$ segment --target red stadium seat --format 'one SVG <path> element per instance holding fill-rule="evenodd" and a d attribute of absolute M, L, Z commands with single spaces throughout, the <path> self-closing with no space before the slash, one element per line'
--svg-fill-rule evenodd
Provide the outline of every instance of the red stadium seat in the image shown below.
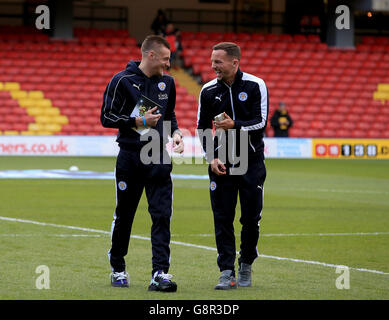
<path fill-rule="evenodd" d="M 351 114 L 347 114 L 345 120 L 351 122 L 355 123 L 360 121 L 361 120 L 361 116 L 357 114 L 349 113 Z"/>
<path fill-rule="evenodd" d="M 285 43 L 281 42 L 277 42 L 273 44 L 272 48 L 275 50 L 285 50 L 289 49 L 289 45 L 286 41 Z"/>
<path fill-rule="evenodd" d="M 264 41 L 265 39 L 265 35 L 260 33 L 253 33 L 251 36 L 252 41 Z"/>
<path fill-rule="evenodd" d="M 216 42 L 217 41 L 221 42 L 223 38 L 223 34 L 220 32 L 212 32 L 208 33 L 208 39 L 212 40 Z"/>
<path fill-rule="evenodd" d="M 330 130 L 335 131 L 339 129 L 341 129 L 341 124 L 340 122 L 330 121 L 327 120 L 325 127 L 325 129 L 329 129 Z"/>
<path fill-rule="evenodd" d="M 365 122 L 361 121 L 363 122 L 358 122 L 356 126 L 357 129 L 365 131 L 369 130 L 371 128 L 371 124 L 367 122 Z"/>
<path fill-rule="evenodd" d="M 325 127 L 325 122 L 317 120 L 315 120 L 311 122 L 311 128 L 314 129 L 324 129 Z"/>
<path fill-rule="evenodd" d="M 265 40 L 268 41 L 276 42 L 278 41 L 280 36 L 277 34 L 265 34 L 264 37 Z"/>
<path fill-rule="evenodd" d="M 367 135 L 366 131 L 355 129 L 356 130 L 352 130 L 352 137 L 355 138 L 366 138 L 367 136 Z"/>
<path fill-rule="evenodd" d="M 320 135 L 320 130 L 311 128 L 307 130 L 306 131 L 304 135 L 304 136 L 309 137 L 319 137 Z"/>
<path fill-rule="evenodd" d="M 382 133 L 380 131 L 376 130 L 368 130 L 367 133 L 367 137 L 370 138 L 380 138 L 382 137 Z"/>
<path fill-rule="evenodd" d="M 369 114 L 367 112 L 366 114 L 362 114 L 360 120 L 361 118 L 361 121 L 369 123 L 372 123 L 375 119 L 375 114 L 371 115 L 373 114 Z"/>
<path fill-rule="evenodd" d="M 195 104 L 188 102 L 183 101 L 183 102 L 178 103 L 176 107 L 178 111 L 179 110 L 185 110 L 183 111 L 193 110 L 196 106 Z"/>
<path fill-rule="evenodd" d="M 350 122 L 346 121 L 347 122 L 343 122 L 341 125 L 342 128 L 346 130 L 350 130 L 348 131 L 354 130 L 354 127 L 355 129 L 357 124 L 354 122 Z"/>
<path fill-rule="evenodd" d="M 293 38 L 293 42 L 307 42 L 308 40 L 306 36 L 307 35 L 301 34 L 295 34 L 291 37 Z"/>
<path fill-rule="evenodd" d="M 289 132 L 291 138 L 292 137 L 303 137 L 304 135 L 304 131 L 305 130 L 294 127 L 292 127 Z"/>
<path fill-rule="evenodd" d="M 201 74 L 201 78 L 203 82 L 204 83 L 208 82 L 215 78 L 215 73 L 212 71 L 208 71 L 210 72 L 205 72 Z"/>
<path fill-rule="evenodd" d="M 381 132 L 385 130 L 386 127 L 384 123 L 378 122 L 374 122 L 376 123 L 372 123 L 371 128 L 371 129 L 379 131 L 381 131 Z"/>
<path fill-rule="evenodd" d="M 194 39 L 201 40 L 206 40 L 210 37 L 209 36 L 207 32 L 196 32 L 195 35 Z"/>
<path fill-rule="evenodd" d="M 320 135 L 321 137 L 330 138 L 335 138 L 336 136 L 336 131 L 333 129 L 326 128 L 326 129 L 321 130 Z"/>
<path fill-rule="evenodd" d="M 336 131 L 336 137 L 339 138 L 347 138 L 351 137 L 351 132 L 348 130 L 343 129 L 339 129 L 337 130 Z"/>

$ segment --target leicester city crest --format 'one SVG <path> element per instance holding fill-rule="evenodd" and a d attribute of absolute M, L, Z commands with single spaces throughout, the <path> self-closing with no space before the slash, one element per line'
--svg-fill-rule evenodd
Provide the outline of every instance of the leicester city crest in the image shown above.
<path fill-rule="evenodd" d="M 240 92 L 238 96 L 239 100 L 242 101 L 246 101 L 248 97 L 247 93 L 245 92 Z"/>
<path fill-rule="evenodd" d="M 118 184 L 118 188 L 122 191 L 126 190 L 127 186 L 126 182 L 122 181 L 121 180 Z"/>
<path fill-rule="evenodd" d="M 164 91 L 166 88 L 166 84 L 163 82 L 159 82 L 158 85 L 158 89 L 159 87 L 160 91 Z"/>

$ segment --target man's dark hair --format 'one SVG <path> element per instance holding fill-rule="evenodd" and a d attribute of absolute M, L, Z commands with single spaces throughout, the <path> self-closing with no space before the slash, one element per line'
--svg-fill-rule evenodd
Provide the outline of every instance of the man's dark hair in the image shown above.
<path fill-rule="evenodd" d="M 143 42 L 141 48 L 142 55 L 151 50 L 155 50 L 158 46 L 163 46 L 169 49 L 170 51 L 170 45 L 168 41 L 163 37 L 158 35 L 150 35 L 146 37 Z"/>
<path fill-rule="evenodd" d="M 213 46 L 213 50 L 224 50 L 227 54 L 229 56 L 236 58 L 240 61 L 241 57 L 241 52 L 240 48 L 237 44 L 230 42 L 222 42 Z"/>

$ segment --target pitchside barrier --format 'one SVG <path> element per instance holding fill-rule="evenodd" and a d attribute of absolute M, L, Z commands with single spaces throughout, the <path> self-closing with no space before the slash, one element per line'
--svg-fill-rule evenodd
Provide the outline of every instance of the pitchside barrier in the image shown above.
<path fill-rule="evenodd" d="M 265 158 L 308 158 L 351 159 L 389 159 L 389 139 L 329 139 L 295 138 L 264 138 L 265 146 Z M 119 149 L 117 145 L 115 136 L 0 136 L 0 156 L 117 156 Z M 167 149 L 174 157 L 197 158 L 201 158 L 203 154 L 198 138 L 194 137 L 184 137 L 185 149 L 181 156 L 171 152 L 172 147 L 170 141 L 167 145 Z"/>

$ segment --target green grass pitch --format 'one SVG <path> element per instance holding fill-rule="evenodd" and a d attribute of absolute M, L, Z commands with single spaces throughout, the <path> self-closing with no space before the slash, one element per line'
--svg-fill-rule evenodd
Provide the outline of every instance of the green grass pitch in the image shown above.
<path fill-rule="evenodd" d="M 171 294 L 147 292 L 151 274 L 151 245 L 149 240 L 151 223 L 144 194 L 139 206 L 133 227 L 133 234 L 141 237 L 131 239 L 129 252 L 126 258 L 131 285 L 129 289 L 111 288 L 109 279 L 110 269 L 107 257 L 110 241 L 109 233 L 115 204 L 114 180 L 0 179 L 0 253 L 0 299 L 172 299 L 176 300 L 209 299 L 247 299 L 251 300 L 272 299 L 389 299 L 389 161 L 351 160 L 302 160 L 268 159 L 266 163 L 268 175 L 265 185 L 265 201 L 261 224 L 261 233 L 258 249 L 261 256 L 253 264 L 253 287 L 222 292 L 213 290 L 220 274 L 217 267 L 212 215 L 209 198 L 209 182 L 205 180 L 174 180 L 174 211 L 172 219 L 171 272 L 178 285 L 178 292 Z M 76 164 L 80 170 L 113 171 L 115 158 L 31 157 L 0 157 L 0 170 L 21 169 L 66 169 Z M 39 276 L 35 269 L 40 265 L 47 265 L 50 271 L 50 289 L 36 289 L 36 281 Z M 337 289 L 336 280 L 341 274 L 336 273 L 336 265 L 349 266 L 350 289 Z M 199 174 L 207 174 L 206 165 L 174 165 L 174 173 Z M 235 226 L 239 250 L 240 230 L 238 205 Z M 72 229 L 67 226 L 86 228 L 95 230 Z"/>

